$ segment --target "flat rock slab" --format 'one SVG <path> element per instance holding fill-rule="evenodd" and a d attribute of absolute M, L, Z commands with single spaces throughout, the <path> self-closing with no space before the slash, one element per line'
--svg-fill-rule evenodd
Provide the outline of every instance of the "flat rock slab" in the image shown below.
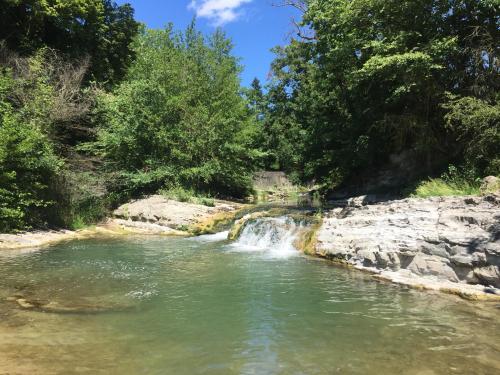
<path fill-rule="evenodd" d="M 494 290 L 500 287 L 500 199 L 497 195 L 481 197 L 445 197 L 422 199 L 414 198 L 376 203 L 372 203 L 362 199 L 354 200 L 349 205 L 330 210 L 325 216 L 318 232 L 315 248 L 316 255 L 347 263 L 362 269 L 386 273 L 391 279 L 410 280 L 412 284 L 419 277 L 428 281 L 432 280 L 433 290 L 439 282 L 448 288 L 451 284 L 479 285 L 488 288 L 488 293 L 498 293 Z M 398 272 L 402 277 L 395 277 Z"/>
<path fill-rule="evenodd" d="M 147 198 L 133 201 L 121 206 L 113 212 L 113 217 L 119 220 L 121 225 L 135 227 L 142 227 L 137 223 L 142 223 L 147 224 L 142 226 L 145 229 L 157 230 L 161 231 L 161 228 L 169 228 L 175 230 L 185 230 L 191 227 L 199 224 L 218 214 L 234 212 L 244 206 L 242 204 L 219 200 L 215 200 L 214 207 L 185 202 L 180 202 L 168 199 L 160 195 L 154 195 Z"/>
<path fill-rule="evenodd" d="M 111 226 L 104 225 L 97 226 L 75 231 L 71 230 L 57 230 L 37 231 L 23 232 L 16 234 L 0 234 L 0 251 L 6 252 L 10 251 L 14 251 L 14 254 L 18 254 L 20 251 L 29 252 L 48 246 L 67 241 L 90 238 L 98 236 L 114 236 L 122 234 L 123 232 Z"/>
<path fill-rule="evenodd" d="M 76 239 L 83 234 L 81 231 L 61 230 L 54 230 L 50 231 L 41 231 L 25 232 L 17 234 L 0 234 L 0 250 L 9 249 L 23 249 L 36 248 L 68 240 Z"/>

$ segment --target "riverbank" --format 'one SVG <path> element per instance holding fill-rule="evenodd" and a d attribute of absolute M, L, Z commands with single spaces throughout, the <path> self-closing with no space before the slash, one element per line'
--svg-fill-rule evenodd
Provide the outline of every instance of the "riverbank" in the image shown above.
<path fill-rule="evenodd" d="M 375 274 L 377 278 L 420 289 L 436 290 L 459 295 L 469 299 L 500 299 L 500 197 L 493 195 L 479 197 L 456 197 L 414 198 L 378 202 L 376 197 L 362 197 L 336 202 L 337 207 L 325 212 L 321 225 L 315 234 L 311 254 Z"/>
<path fill-rule="evenodd" d="M 95 226 L 79 230 L 40 230 L 15 234 L 0 234 L 0 250 L 27 250 L 50 246 L 62 242 L 100 236 L 141 235 L 185 236 L 215 232 L 221 227 L 228 224 L 233 218 L 237 211 L 245 207 L 243 204 L 221 200 L 215 200 L 213 207 L 185 202 L 178 202 L 159 195 L 154 195 L 144 199 L 135 200 L 121 206 L 114 211 L 111 217 Z"/>
<path fill-rule="evenodd" d="M 325 211 L 315 224 L 311 224 L 307 239 L 299 241 L 296 246 L 310 255 L 322 258 L 373 274 L 374 278 L 425 290 L 434 290 L 458 295 L 469 300 L 500 300 L 500 197 L 495 194 L 481 197 L 461 197 L 415 198 L 399 200 L 379 201 L 374 197 L 359 197 L 341 201 L 330 202 L 336 207 Z M 44 231 L 0 235 L 0 250 L 36 249 L 60 242 L 99 236 L 150 235 L 183 236 L 211 233 L 227 229 L 244 209 L 250 207 L 239 203 L 215 200 L 213 207 L 171 200 L 155 194 L 147 198 L 129 202 L 114 211 L 112 217 L 97 226 L 77 231 Z M 257 214 L 247 215 L 235 223 L 232 233 L 245 221 L 267 216 L 264 211 Z M 279 215 L 286 215 L 288 208 L 282 208 Z"/>

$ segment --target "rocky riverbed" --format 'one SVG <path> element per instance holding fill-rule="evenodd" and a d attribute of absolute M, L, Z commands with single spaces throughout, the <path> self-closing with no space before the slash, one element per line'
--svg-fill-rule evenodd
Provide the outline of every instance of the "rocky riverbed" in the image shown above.
<path fill-rule="evenodd" d="M 378 202 L 372 197 L 360 197 L 337 203 L 339 207 L 326 212 L 316 236 L 313 254 L 378 274 L 380 278 L 417 287 L 440 290 L 459 294 L 474 299 L 500 295 L 500 196 L 489 195 L 482 197 L 445 197 L 422 199 L 414 198 L 382 202 Z"/>

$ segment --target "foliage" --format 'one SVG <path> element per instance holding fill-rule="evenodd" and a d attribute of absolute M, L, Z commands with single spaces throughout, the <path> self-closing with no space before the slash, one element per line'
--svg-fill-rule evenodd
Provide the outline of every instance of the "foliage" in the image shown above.
<path fill-rule="evenodd" d="M 79 228 L 102 219 L 115 204 L 131 197 L 159 192 L 175 200 L 214 205 L 214 197 L 245 197 L 252 193 L 251 175 L 258 168 L 287 171 L 294 183 L 316 181 L 329 188 L 391 164 L 400 155 L 410 155 L 424 174 L 435 176 L 451 163 L 460 166 L 438 178 L 421 183 L 413 193 L 418 196 L 477 193 L 477 176 L 500 174 L 500 114 L 498 95 L 500 85 L 498 0 L 295 0 L 288 2 L 305 11 L 296 37 L 286 47 L 276 48 L 272 79 L 265 90 L 256 78 L 248 89 L 240 89 L 240 64 L 232 54 L 232 44 L 220 30 L 205 38 L 192 23 L 185 32 L 174 32 L 172 24 L 163 30 L 147 30 L 134 20 L 132 6 L 107 0 L 0 0 L 1 30 L 0 43 L 0 232 L 52 225 L 63 225 Z"/>
<path fill-rule="evenodd" d="M 412 196 L 423 198 L 437 196 L 452 196 L 475 195 L 479 195 L 479 186 L 471 185 L 467 182 L 463 182 L 463 184 L 458 184 L 454 182 L 447 182 L 440 178 L 435 179 L 431 179 L 420 184 L 418 186 Z"/>
<path fill-rule="evenodd" d="M 460 146 L 460 149 L 465 156 L 465 161 L 469 167 L 475 168 L 487 175 L 500 175 L 500 103 L 490 104 L 483 100 L 468 96 L 459 98 L 453 97 L 443 106 L 449 111 L 445 116 L 446 126 L 453 131 L 457 138 L 457 142 Z"/>
<path fill-rule="evenodd" d="M 191 25 L 184 33 L 174 32 L 171 25 L 165 30 L 143 30 L 131 49 L 130 42 L 138 29 L 129 6 L 118 6 L 110 1 L 11 1 L 0 3 L 0 13 L 8 21 L 0 33 L 6 40 L 0 47 L 0 231 L 12 231 L 44 226 L 65 226 L 80 228 L 103 219 L 114 205 L 132 197 L 156 192 L 160 188 L 168 195 L 195 203 L 214 206 L 214 196 L 244 197 L 251 192 L 251 174 L 262 154 L 256 147 L 257 121 L 240 91 L 238 60 L 231 55 L 232 45 L 219 30 L 206 39 Z M 98 82 L 89 85 L 86 80 L 97 78 Z M 135 53 L 138 59 L 128 69 Z M 17 52 L 7 49 L 6 45 L 14 47 Z"/>
<path fill-rule="evenodd" d="M 480 180 L 474 177 L 474 173 L 469 170 L 460 170 L 453 166 L 449 166 L 448 172 L 443 174 L 440 178 L 431 179 L 421 182 L 412 193 L 411 196 L 425 198 L 435 196 L 451 196 L 474 195 L 478 195 L 480 192 Z"/>
<path fill-rule="evenodd" d="M 472 1 L 418 0 L 312 0 L 303 2 L 307 6 L 298 36 L 287 47 L 275 49 L 277 56 L 273 64 L 273 78 L 269 88 L 265 124 L 270 139 L 269 144 L 280 168 L 296 173 L 302 180 L 317 179 L 331 187 L 368 170 L 383 167 L 391 156 L 410 149 L 415 159 L 428 160 L 421 165 L 424 174 L 453 162 L 466 163 L 479 174 L 498 172 L 498 114 L 497 94 L 500 83 L 498 49 L 499 29 L 498 2 L 487 0 Z"/>
<path fill-rule="evenodd" d="M 101 217 L 104 210 L 100 198 L 95 196 L 96 191 L 84 173 L 78 173 L 78 183 L 71 183 L 76 173 L 70 172 L 64 159 L 68 146 L 65 142 L 70 138 L 74 138 L 74 127 L 88 116 L 93 102 L 93 93 L 91 89 L 81 90 L 81 84 L 87 65 L 85 61 L 80 64 L 72 64 L 64 60 L 54 51 L 45 47 L 29 58 L 20 57 L 2 46 L 0 53 L 2 60 L 0 67 L 0 205 L 1 209 L 0 224 L 0 231 L 10 231 L 51 225 L 64 226 L 72 223 L 75 218 L 90 223 Z"/>
<path fill-rule="evenodd" d="M 138 23 L 134 20 L 132 7 L 128 4 L 118 6 L 114 1 L 107 0 L 4 0 L 0 2 L 0 16 L 2 23 L 0 30 L 0 40 L 5 40 L 9 48 L 19 52 L 24 55 L 29 55 L 46 46 L 65 54 L 67 58 L 78 60 L 90 57 L 90 69 L 88 73 L 88 78 L 101 82 L 116 83 L 122 78 L 134 56 L 129 45 L 138 31 Z"/>
<path fill-rule="evenodd" d="M 75 166 L 68 165 L 58 178 L 57 193 L 58 206 L 57 216 L 61 217 L 61 222 L 65 225 L 69 225 L 74 229 L 81 229 L 81 227 L 90 225 L 100 221 L 107 216 L 114 204 L 121 202 L 119 198 L 109 193 L 107 188 L 110 183 L 109 180 L 113 177 L 103 173 L 78 170 L 72 170 Z M 81 225 L 74 224 L 79 222 Z"/>
<path fill-rule="evenodd" d="M 47 76 L 40 69 L 43 58 L 36 56 L 29 61 L 31 75 L 22 79 L 15 79 L 11 69 L 1 68 L 0 75 L 0 231 L 10 231 L 27 227 L 44 225 L 47 221 L 46 208 L 54 203 L 51 198 L 50 185 L 52 179 L 61 168 L 62 163 L 55 153 L 53 145 L 48 136 L 50 130 L 47 124 L 47 119 L 54 101 L 53 89 L 48 82 Z M 18 97 L 29 98 L 29 100 L 17 101 Z"/>
<path fill-rule="evenodd" d="M 79 215 L 78 215 L 76 216 L 75 216 L 71 224 L 70 223 L 70 228 L 73 230 L 77 230 L 84 229 L 87 225 L 84 219 Z"/>
<path fill-rule="evenodd" d="M 248 130 L 252 121 L 240 92 L 238 75 L 240 68 L 231 53 L 232 46 L 221 31 L 216 32 L 206 40 L 192 25 L 183 33 L 172 32 L 172 25 L 165 30 L 148 30 L 143 32 L 135 43 L 136 60 L 132 65 L 124 81 L 113 92 L 100 95 L 97 115 L 99 127 L 98 141 L 89 147 L 109 161 L 110 168 L 122 171 L 122 176 L 126 179 L 125 188 L 137 193 L 153 192 L 161 187 L 185 186 L 195 190 L 218 193 L 235 196 L 245 196 L 250 190 L 250 178 L 254 163 L 259 153 L 251 148 L 251 134 Z"/>

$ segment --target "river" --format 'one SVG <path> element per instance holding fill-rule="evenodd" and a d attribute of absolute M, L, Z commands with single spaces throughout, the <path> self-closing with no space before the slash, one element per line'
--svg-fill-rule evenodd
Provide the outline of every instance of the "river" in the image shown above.
<path fill-rule="evenodd" d="M 238 243 L 228 243 L 223 234 L 190 238 L 138 237 L 74 241 L 33 252 L 0 254 L 0 374 L 372 374 L 500 374 L 500 311 L 497 305 L 473 304 L 453 296 L 417 291 L 378 281 L 361 272 L 335 266 L 325 261 L 307 257 L 294 250 L 290 238 L 295 228 L 266 233 L 255 239 L 257 231 L 266 231 L 267 224 L 245 234 Z"/>

